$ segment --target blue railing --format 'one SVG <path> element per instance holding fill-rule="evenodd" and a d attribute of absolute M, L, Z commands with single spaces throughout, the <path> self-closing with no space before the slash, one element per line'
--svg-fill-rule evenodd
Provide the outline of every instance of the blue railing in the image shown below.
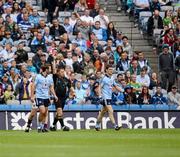
<path fill-rule="evenodd" d="M 165 104 L 165 105 L 156 104 L 146 105 L 134 104 L 130 104 L 128 105 L 113 105 L 113 109 L 116 111 L 130 111 L 128 110 L 137 111 L 141 111 L 148 110 L 146 111 L 165 110 L 165 111 L 172 110 L 177 110 L 177 105 L 169 105 Z M 66 111 L 99 111 L 101 109 L 101 105 L 84 104 L 82 105 L 66 105 L 64 109 Z M 31 109 L 31 105 L 0 105 L 0 111 L 30 111 Z M 55 107 L 56 106 L 52 105 L 48 107 L 50 111 L 55 111 Z"/>

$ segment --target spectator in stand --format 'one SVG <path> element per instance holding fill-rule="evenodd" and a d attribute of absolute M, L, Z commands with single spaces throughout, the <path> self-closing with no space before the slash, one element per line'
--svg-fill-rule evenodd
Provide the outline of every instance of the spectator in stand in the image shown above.
<path fill-rule="evenodd" d="M 12 47 L 10 43 L 6 43 L 6 44 L 3 50 L 1 51 L 0 52 L 0 58 L 3 59 L 8 60 L 12 60 L 15 56 L 14 57 L 14 52 L 12 51 Z"/>
<path fill-rule="evenodd" d="M 60 41 L 59 45 L 60 44 L 64 44 L 65 51 L 71 51 L 72 49 L 72 44 L 67 33 L 64 33 L 61 38 Z"/>
<path fill-rule="evenodd" d="M 69 23 L 74 30 L 75 23 L 76 25 L 77 22 L 77 18 L 78 20 L 79 16 L 77 13 L 73 12 L 71 15 L 71 17 L 69 19 Z"/>
<path fill-rule="evenodd" d="M 15 97 L 14 92 L 12 88 L 12 85 L 8 84 L 6 90 L 5 88 L 4 97 L 5 103 L 8 104 L 8 101 L 11 100 L 15 100 Z"/>
<path fill-rule="evenodd" d="M 152 2 L 150 2 L 150 9 L 153 13 L 155 10 L 159 10 L 160 12 L 161 8 L 161 5 L 159 1 L 160 0 L 152 0 Z"/>
<path fill-rule="evenodd" d="M 140 67 L 138 64 L 138 61 L 136 60 L 132 60 L 132 61 L 130 65 L 129 72 L 130 70 L 131 76 L 133 74 L 140 75 L 141 68 Z"/>
<path fill-rule="evenodd" d="M 117 64 L 121 56 L 121 54 L 123 51 L 122 46 L 118 45 L 120 46 L 117 46 L 115 51 L 114 52 L 114 58 L 115 64 Z"/>
<path fill-rule="evenodd" d="M 149 89 L 151 90 L 155 89 L 157 86 L 161 84 L 157 77 L 157 75 L 154 71 L 151 75 Z"/>
<path fill-rule="evenodd" d="M 175 66 L 176 74 L 177 78 L 178 90 L 180 90 L 180 55 L 178 55 L 175 60 Z"/>
<path fill-rule="evenodd" d="M 107 34 L 105 29 L 101 27 L 101 25 L 100 21 L 96 21 L 95 24 L 95 26 L 92 30 L 92 32 L 94 32 L 98 40 L 102 42 L 102 45 L 105 45 L 107 38 Z"/>
<path fill-rule="evenodd" d="M 27 61 L 27 69 L 30 73 L 37 74 L 37 70 L 35 66 L 33 66 L 33 63 L 31 58 L 30 57 Z"/>
<path fill-rule="evenodd" d="M 99 42 L 98 39 L 94 39 L 91 44 L 89 48 L 87 50 L 87 54 L 88 52 L 91 56 L 92 58 L 93 56 L 93 54 L 94 50 L 98 50 L 99 54 L 103 53 L 104 52 L 103 47 Z"/>
<path fill-rule="evenodd" d="M 141 84 L 136 82 L 136 78 L 137 78 L 136 74 L 132 74 L 131 77 L 130 82 L 127 84 L 130 85 L 132 88 L 133 86 L 133 92 L 137 94 L 139 94 L 141 91 Z"/>
<path fill-rule="evenodd" d="M 29 15 L 29 22 L 33 24 L 35 28 L 37 28 L 39 24 L 40 16 L 39 17 L 37 9 L 33 9 L 33 11 L 31 15 Z"/>
<path fill-rule="evenodd" d="M 67 53 L 67 58 L 64 59 L 65 63 L 66 61 L 66 66 L 70 66 L 72 70 L 73 68 L 72 64 L 73 66 L 72 53 L 73 52 L 69 51 Z"/>
<path fill-rule="evenodd" d="M 146 68 L 144 66 L 141 70 L 140 75 L 137 76 L 136 81 L 138 83 L 142 85 L 140 86 L 145 86 L 149 88 L 150 83 L 150 79 L 148 75 L 147 74 Z"/>
<path fill-rule="evenodd" d="M 17 95 L 18 93 L 18 99 L 21 105 L 22 101 L 26 100 L 30 100 L 31 88 L 32 88 L 31 85 L 30 81 L 28 81 L 28 79 L 24 77 L 24 79 L 23 77 L 21 81 L 16 87 L 16 91 L 15 89 L 16 93 Z"/>
<path fill-rule="evenodd" d="M 59 37 L 65 33 L 66 33 L 66 32 L 65 28 L 61 25 L 59 23 L 58 19 L 53 19 L 52 23 L 54 24 L 50 27 L 50 35 L 52 35 L 55 40 L 59 40 Z"/>
<path fill-rule="evenodd" d="M 85 52 L 87 49 L 87 45 L 86 40 L 82 37 L 82 33 L 80 32 L 78 32 L 75 39 L 71 42 L 74 43 L 75 43 L 79 46 L 77 47 L 80 47 L 81 51 Z"/>
<path fill-rule="evenodd" d="M 138 97 L 138 104 L 151 104 L 151 94 L 150 96 L 148 87 L 144 86 L 142 87 L 142 91 Z"/>
<path fill-rule="evenodd" d="M 0 69 L 0 77 L 1 79 L 4 75 L 5 74 L 8 72 L 9 72 L 10 69 L 8 65 L 8 61 L 6 60 L 1 60 Z"/>
<path fill-rule="evenodd" d="M 15 19 L 13 14 L 12 13 L 12 7 L 8 5 L 9 6 L 4 6 L 4 14 L 3 12 L 2 16 L 5 21 L 7 15 L 8 15 L 14 20 L 12 21 L 16 21 L 16 19 Z"/>
<path fill-rule="evenodd" d="M 145 59 L 144 54 L 144 53 L 140 51 L 139 53 L 138 51 L 138 63 L 141 69 L 145 66 L 146 66 L 148 70 L 147 71 L 148 75 L 149 73 L 150 75 L 151 69 L 150 65 L 147 59 Z"/>
<path fill-rule="evenodd" d="M 45 20 L 44 19 L 40 19 L 38 27 L 38 31 L 40 31 L 43 35 L 45 32 L 45 28 L 47 27 L 46 24 Z"/>
<path fill-rule="evenodd" d="M 173 54 L 169 52 L 169 45 L 165 45 L 167 44 L 163 45 L 163 51 L 159 56 L 159 68 L 162 84 L 162 88 L 166 90 L 166 88 L 169 92 L 170 91 L 172 86 L 173 85 L 175 80 L 174 63 L 174 58 Z M 168 88 L 167 86 L 168 83 Z"/>
<path fill-rule="evenodd" d="M 173 16 L 172 19 L 172 21 L 170 25 L 171 25 L 170 28 L 172 28 L 174 31 L 176 35 L 176 31 L 178 27 L 178 23 L 179 24 L 177 16 Z"/>
<path fill-rule="evenodd" d="M 73 32 L 73 28 L 70 24 L 69 21 L 69 17 L 65 17 L 64 21 L 63 26 L 68 34 L 72 34 Z"/>
<path fill-rule="evenodd" d="M 113 43 L 113 39 L 112 38 L 108 38 L 107 40 L 106 47 L 105 45 L 104 50 L 108 47 L 110 47 L 113 52 L 116 48 Z M 113 54 L 113 53 L 112 52 L 112 54 Z"/>
<path fill-rule="evenodd" d="M 172 91 L 168 93 L 168 104 L 172 105 L 176 104 L 174 105 L 178 105 L 178 110 L 180 107 L 180 95 L 177 91 L 177 87 L 174 85 L 173 85 L 171 90 Z"/>
<path fill-rule="evenodd" d="M 98 21 L 100 22 L 100 26 L 104 29 L 108 29 L 107 28 L 109 21 L 109 19 L 107 15 L 106 17 L 104 10 L 102 9 L 99 10 L 99 15 L 95 16 L 94 20 L 95 24 L 97 20 Z"/>
<path fill-rule="evenodd" d="M 90 75 L 95 74 L 96 70 L 96 68 L 95 68 L 92 60 L 90 60 L 88 64 L 84 67 L 84 73 L 83 74 L 87 76 Z"/>
<path fill-rule="evenodd" d="M 87 7 L 88 8 L 86 1 L 87 0 L 79 0 L 75 5 L 74 11 L 79 13 L 81 15 L 84 11 Z"/>
<path fill-rule="evenodd" d="M 17 23 L 17 16 L 19 15 L 20 11 L 20 7 L 18 2 L 14 2 L 13 5 L 12 12 L 14 16 L 15 21 L 13 21 Z"/>
<path fill-rule="evenodd" d="M 86 8 L 84 12 L 84 15 L 79 18 L 81 19 L 84 23 L 85 21 L 88 26 L 92 26 L 94 21 L 92 17 L 88 15 L 91 13 L 90 12 L 88 8 Z"/>
<path fill-rule="evenodd" d="M 127 55 L 127 52 L 123 52 L 122 51 L 121 56 L 116 66 L 116 71 L 118 71 L 118 73 L 123 73 L 127 71 L 130 67 L 130 62 Z"/>
<path fill-rule="evenodd" d="M 2 1 L 0 1 L 0 14 L 2 15 L 4 12 L 4 7 L 3 9 L 4 2 Z"/>
<path fill-rule="evenodd" d="M 77 3 L 77 0 L 72 0 L 74 1 L 70 0 L 59 0 L 58 6 L 59 8 L 58 7 L 59 11 L 72 10 L 74 10 L 75 3 Z"/>
<path fill-rule="evenodd" d="M 163 25 L 165 26 L 169 26 L 170 29 L 170 25 L 172 21 L 172 11 L 168 10 L 167 11 L 166 9 L 165 14 L 163 21 Z"/>
<path fill-rule="evenodd" d="M 99 51 L 95 49 L 93 52 L 92 60 L 94 64 L 94 66 L 96 69 L 96 71 L 101 71 L 102 67 L 102 64 L 100 56 Z"/>
<path fill-rule="evenodd" d="M 28 59 L 28 53 L 23 49 L 24 47 L 24 43 L 19 43 L 17 49 L 17 51 L 15 53 L 15 60 L 17 64 L 23 63 L 27 61 Z"/>
<path fill-rule="evenodd" d="M 153 35 L 153 30 L 156 29 L 163 29 L 163 22 L 162 18 L 159 14 L 159 10 L 155 9 L 153 15 L 150 17 L 149 18 L 147 24 L 147 31 L 148 35 L 151 35 L 149 36 Z"/>
<path fill-rule="evenodd" d="M 163 89 L 159 86 L 156 87 L 156 91 L 155 95 L 152 96 L 152 104 L 167 104 L 167 98 L 163 95 L 162 90 Z"/>
<path fill-rule="evenodd" d="M 38 48 L 41 47 L 44 52 L 48 51 L 47 50 L 46 43 L 44 36 L 39 32 L 38 32 L 36 37 L 34 37 L 30 44 L 31 51 L 34 53 L 36 53 Z"/>
<path fill-rule="evenodd" d="M 33 29 L 33 26 L 31 22 L 30 24 L 29 18 L 29 14 L 28 13 L 24 13 L 23 15 L 23 19 L 18 23 L 20 24 L 18 24 L 23 33 L 24 33 L 28 32 L 32 27 Z"/>
<path fill-rule="evenodd" d="M 127 71 L 123 74 L 125 74 L 125 80 L 128 85 L 131 81 L 131 76 L 130 71 Z"/>
<path fill-rule="evenodd" d="M 4 104 L 5 103 L 4 98 L 4 91 L 2 87 L 2 84 L 0 82 L 0 104 Z"/>
<path fill-rule="evenodd" d="M 78 80 L 76 83 L 75 93 L 76 97 L 75 99 L 77 103 L 77 104 L 81 104 L 85 103 L 86 92 L 87 91 L 83 89 L 81 85 L 82 85 L 81 82 L 81 80 Z"/>
<path fill-rule="evenodd" d="M 34 66 L 38 63 L 40 62 L 40 58 L 43 53 L 43 51 L 41 47 L 38 47 L 37 50 L 36 54 L 32 57 L 32 61 Z"/>
<path fill-rule="evenodd" d="M 171 27 L 167 32 L 167 33 L 164 37 L 164 41 L 163 42 L 164 44 L 168 44 L 169 46 L 169 47 L 173 48 L 172 47 L 177 40 L 177 38 L 174 33 L 174 31 Z"/>
<path fill-rule="evenodd" d="M 125 85 L 124 87 L 122 83 L 124 81 L 125 81 L 123 74 L 119 74 L 121 73 L 117 74 L 117 78 L 115 79 L 113 84 L 114 88 L 114 92 L 116 93 L 120 92 L 124 92 Z"/>
<path fill-rule="evenodd" d="M 133 55 L 133 53 L 131 45 L 129 44 L 128 37 L 127 36 L 123 36 L 122 39 L 123 40 L 122 47 L 124 52 L 125 50 L 128 54 L 129 59 L 131 59 Z"/>
<path fill-rule="evenodd" d="M 35 66 L 38 73 L 40 72 L 41 67 L 47 65 L 48 63 L 46 58 L 46 54 L 45 53 L 41 54 L 40 59 L 40 61 L 38 62 L 36 62 L 34 66 Z"/>
<path fill-rule="evenodd" d="M 100 7 L 99 3 L 96 2 L 94 7 L 95 8 L 90 11 L 90 16 L 94 18 L 95 17 L 99 14 Z"/>
<path fill-rule="evenodd" d="M 78 32 L 81 32 L 84 39 L 87 40 L 89 39 L 90 28 L 91 28 L 87 23 L 87 22 L 79 20 L 77 20 L 77 22 L 74 27 L 73 34 L 73 35 L 77 35 Z"/>
<path fill-rule="evenodd" d="M 120 32 L 117 32 L 115 43 L 116 46 L 122 46 L 123 42 L 122 39 L 122 32 L 118 31 Z"/>
<path fill-rule="evenodd" d="M 5 19 L 6 17 L 5 22 L 5 27 L 6 31 L 11 32 L 13 31 L 13 28 L 16 23 L 17 22 L 14 22 L 10 16 L 11 15 L 6 15 Z"/>
<path fill-rule="evenodd" d="M 107 36 L 108 40 L 110 37 L 113 41 L 114 43 L 116 41 L 117 33 L 117 32 L 114 26 L 113 22 L 109 22 L 108 24 L 107 31 Z"/>
<path fill-rule="evenodd" d="M 136 94 L 133 92 L 133 87 L 132 87 L 128 85 L 125 87 L 124 95 L 125 99 L 125 103 L 128 104 L 136 104 L 137 102 Z"/>
<path fill-rule="evenodd" d="M 19 24 L 15 24 L 12 31 L 11 36 L 12 40 L 15 42 L 16 41 L 20 41 L 22 36 L 23 36 L 23 34 L 18 25 Z"/>
<path fill-rule="evenodd" d="M 6 44 L 10 44 L 11 46 L 15 44 L 14 43 L 11 37 L 11 32 L 7 31 L 6 33 L 5 31 L 5 37 L 3 37 L 2 41 L 0 43 L 1 46 L 5 46 Z"/>
<path fill-rule="evenodd" d="M 50 46 L 53 40 L 53 38 L 50 34 L 50 28 L 49 27 L 45 27 L 44 30 L 44 36 L 45 42 L 48 47 Z"/>

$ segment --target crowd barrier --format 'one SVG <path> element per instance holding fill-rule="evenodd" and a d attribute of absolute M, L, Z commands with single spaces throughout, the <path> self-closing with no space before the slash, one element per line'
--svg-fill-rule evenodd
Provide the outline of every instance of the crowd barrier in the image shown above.
<path fill-rule="evenodd" d="M 158 129 L 167 128 L 180 128 L 180 111 L 178 110 L 176 105 L 122 105 L 120 106 L 113 106 L 114 110 L 114 115 L 116 120 L 118 124 L 123 126 L 123 128 L 136 129 L 147 129 L 160 128 Z M 83 105 L 66 105 L 65 108 L 64 119 L 64 123 L 71 129 L 93 129 L 95 125 L 97 119 L 98 112 L 102 106 L 98 105 L 89 105 L 85 104 Z M 25 130 L 27 120 L 29 115 L 29 111 L 31 110 L 31 105 L 0 105 L 0 130 Z M 55 111 L 54 105 L 49 106 L 49 121 L 48 125 L 50 126 L 53 122 Z M 102 121 L 102 129 L 112 128 L 110 121 L 107 114 Z M 32 125 L 32 129 L 37 129 L 37 115 L 33 121 Z M 58 123 L 57 128 L 60 129 L 60 125 Z"/>

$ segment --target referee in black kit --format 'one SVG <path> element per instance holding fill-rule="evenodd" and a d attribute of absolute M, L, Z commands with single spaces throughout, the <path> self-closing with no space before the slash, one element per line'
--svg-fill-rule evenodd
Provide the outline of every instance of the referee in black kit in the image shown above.
<path fill-rule="evenodd" d="M 55 101 L 56 113 L 53 124 L 50 128 L 51 131 L 56 131 L 56 125 L 58 121 L 60 122 L 62 130 L 65 131 L 69 131 L 70 129 L 70 128 L 64 125 L 63 116 L 63 109 L 65 105 L 66 100 L 68 96 L 70 87 L 71 87 L 71 82 L 65 76 L 65 70 L 63 66 L 61 66 L 57 68 L 57 71 L 55 67 L 53 76 L 55 92 L 58 98 L 58 100 L 56 103 Z"/>

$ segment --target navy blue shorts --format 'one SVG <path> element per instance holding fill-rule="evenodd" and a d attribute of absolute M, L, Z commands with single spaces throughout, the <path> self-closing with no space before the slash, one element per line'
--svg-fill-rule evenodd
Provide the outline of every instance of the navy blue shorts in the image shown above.
<path fill-rule="evenodd" d="M 43 106 L 48 107 L 50 104 L 50 100 L 48 99 L 36 98 L 36 103 L 37 107 Z"/>

